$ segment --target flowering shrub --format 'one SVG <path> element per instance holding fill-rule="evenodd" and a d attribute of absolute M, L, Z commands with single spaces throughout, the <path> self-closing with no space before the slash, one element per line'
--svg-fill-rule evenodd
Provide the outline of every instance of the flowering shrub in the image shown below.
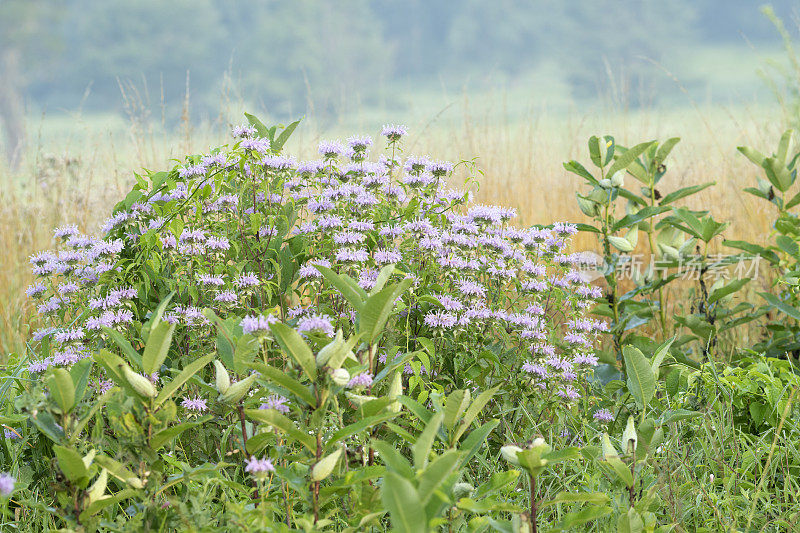
<path fill-rule="evenodd" d="M 426 507 L 426 528 L 446 512 L 451 520 L 517 509 L 490 496 L 517 478 L 484 480 L 486 467 L 466 464 L 477 454 L 497 456 L 501 444 L 527 441 L 539 433 L 564 443 L 589 440 L 593 398 L 589 392 L 595 336 L 607 326 L 586 314 L 601 293 L 580 274 L 584 256 L 568 253 L 569 238 L 578 230 L 571 224 L 526 228 L 513 227 L 514 209 L 472 203 L 471 192 L 449 188 L 454 179 L 454 164 L 403 154 L 404 126 L 385 126 L 383 154 L 371 158 L 372 137 L 320 142 L 318 160 L 298 162 L 280 152 L 297 123 L 279 132 L 248 115 L 250 124 L 234 128 L 235 142 L 173 168 L 144 176 L 93 238 L 68 225 L 55 230 L 58 249 L 33 255 L 31 263 L 40 280 L 27 289 L 48 325 L 33 334 L 20 385 L 13 422 L 37 454 L 24 478 L 29 489 L 56 495 L 58 524 L 102 524 L 104 509 L 127 505 L 130 528 L 175 526 L 225 494 L 225 517 L 207 516 L 207 525 L 363 528 L 368 524 L 400 526 L 405 508 L 396 498 Z M 474 492 L 488 499 L 481 505 L 453 506 Z M 56 457 L 55 483 L 41 473 L 50 457 Z M 502 438 L 489 437 L 501 417 L 505 422 Z M 412 446 L 413 468 L 398 452 Z M 391 517 L 372 511 L 379 497 Z M 612 415 L 606 411 L 594 418 L 608 423 Z"/>

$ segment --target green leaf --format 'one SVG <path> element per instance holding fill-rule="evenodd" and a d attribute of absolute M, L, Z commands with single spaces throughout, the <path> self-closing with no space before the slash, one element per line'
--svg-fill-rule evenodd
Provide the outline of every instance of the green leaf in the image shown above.
<path fill-rule="evenodd" d="M 658 425 L 666 425 L 673 422 L 701 417 L 702 417 L 704 413 L 682 409 L 673 410 L 666 411 L 658 418 Z"/>
<path fill-rule="evenodd" d="M 582 177 L 588 181 L 593 185 L 598 185 L 598 180 L 591 175 L 585 167 L 575 160 L 571 160 L 571 161 L 563 163 L 563 167 L 568 171 L 581 177 Z"/>
<path fill-rule="evenodd" d="M 623 346 L 623 356 L 625 363 L 625 370 L 627 374 L 627 386 L 629 391 L 634 398 L 640 410 L 644 410 L 649 402 L 655 394 L 656 382 L 653 371 L 649 362 L 638 348 L 630 345 Z"/>
<path fill-rule="evenodd" d="M 141 361 L 143 372 L 149 376 L 158 371 L 162 364 L 166 359 L 172 340 L 176 325 L 159 320 L 155 328 L 151 330 Z"/>
<path fill-rule="evenodd" d="M 470 433 L 463 441 L 460 448 L 464 454 L 461 459 L 461 464 L 460 466 L 462 469 L 484 444 L 484 442 L 490 433 L 499 425 L 500 421 L 496 419 L 491 419 Z"/>
<path fill-rule="evenodd" d="M 608 236 L 609 243 L 620 251 L 625 253 L 633 251 L 634 247 L 626 238 L 615 236 Z"/>
<path fill-rule="evenodd" d="M 427 504 L 429 499 L 437 488 L 449 477 L 456 468 L 460 458 L 460 452 L 451 448 L 443 454 L 432 461 L 418 476 L 418 491 L 419 497 L 423 505 Z"/>
<path fill-rule="evenodd" d="M 553 499 L 544 501 L 540 503 L 540 508 L 543 509 L 549 506 L 565 503 L 574 503 L 578 502 L 585 503 L 589 503 L 597 505 L 603 505 L 609 503 L 610 499 L 607 494 L 594 492 L 574 493 L 561 491 Z"/>
<path fill-rule="evenodd" d="M 62 368 L 55 368 L 51 376 L 48 380 L 48 387 L 54 399 L 63 413 L 69 413 L 75 405 L 75 389 L 73 381 L 68 371 Z"/>
<path fill-rule="evenodd" d="M 743 146 L 738 146 L 737 150 L 744 155 L 751 161 L 760 167 L 762 166 L 766 158 L 763 154 L 752 148 Z"/>
<path fill-rule="evenodd" d="M 282 346 L 295 360 L 301 367 L 307 376 L 311 381 L 315 381 L 317 376 L 317 369 L 314 355 L 308 345 L 298 332 L 283 323 L 274 323 L 269 326 Z"/>
<path fill-rule="evenodd" d="M 572 446 L 560 449 L 551 451 L 543 455 L 543 458 L 547 459 L 548 464 L 553 464 L 567 461 L 580 459 L 581 455 L 580 448 Z"/>
<path fill-rule="evenodd" d="M 614 224 L 611 231 L 614 232 L 637 224 L 642 221 L 667 211 L 670 209 L 663 206 L 649 206 L 641 209 L 637 212 L 633 214 L 627 215 Z"/>
<path fill-rule="evenodd" d="M 723 298 L 728 295 L 736 292 L 749 282 L 750 278 L 741 278 L 733 281 L 715 290 L 709 295 L 708 302 L 710 304 L 715 302 Z"/>
<path fill-rule="evenodd" d="M 384 286 L 394 272 L 396 265 L 390 264 L 383 267 L 380 271 L 378 275 L 375 283 L 369 293 L 370 297 L 374 295 L 384 288 Z"/>
<path fill-rule="evenodd" d="M 588 147 L 590 155 L 590 159 L 595 166 L 600 167 L 604 166 L 601 154 L 600 143 L 600 139 L 596 136 L 590 136 L 588 143 Z"/>
<path fill-rule="evenodd" d="M 628 466 L 624 464 L 620 458 L 615 456 L 606 456 L 605 461 L 612 469 L 620 481 L 624 483 L 626 487 L 632 487 L 634 482 L 632 474 Z"/>
<path fill-rule="evenodd" d="M 453 443 L 457 442 L 464 433 L 470 426 L 472 422 L 499 389 L 500 385 L 483 392 L 476 398 L 465 412 L 463 417 L 454 437 Z"/>
<path fill-rule="evenodd" d="M 326 447 L 334 445 L 341 440 L 356 434 L 360 434 L 372 427 L 394 418 L 399 414 L 390 412 L 367 417 L 340 429 L 331 434 L 326 443 Z"/>
<path fill-rule="evenodd" d="M 378 454 L 383 463 L 390 469 L 408 479 L 413 479 L 415 474 L 411 466 L 405 458 L 389 443 L 382 441 L 374 441 L 371 446 Z"/>
<path fill-rule="evenodd" d="M 247 370 L 248 365 L 254 360 L 260 349 L 260 342 L 255 336 L 247 334 L 239 338 L 236 345 L 233 357 L 233 368 L 236 373 L 240 374 L 244 374 Z"/>
<path fill-rule="evenodd" d="M 37 428 L 45 435 L 54 442 L 61 442 L 64 437 L 64 433 L 60 426 L 56 424 L 55 420 L 50 412 L 46 411 L 40 411 L 30 419 Z"/>
<path fill-rule="evenodd" d="M 576 527 L 591 521 L 599 519 L 611 513 L 612 510 L 609 506 L 589 507 L 573 512 L 566 514 L 560 523 L 555 526 L 551 531 L 553 533 L 563 531 L 574 531 Z"/>
<path fill-rule="evenodd" d="M 424 533 L 428 531 L 428 527 L 422 502 L 410 481 L 391 471 L 385 475 L 381 490 L 381 496 L 383 504 L 389 511 L 391 519 L 392 531 L 404 533 Z"/>
<path fill-rule="evenodd" d="M 154 434 L 150 441 L 150 446 L 152 450 L 156 451 L 182 433 L 187 430 L 202 424 L 214 417 L 208 415 L 191 422 L 186 422 L 161 430 Z"/>
<path fill-rule="evenodd" d="M 87 477 L 88 473 L 86 466 L 81 455 L 75 450 L 59 445 L 54 445 L 53 450 L 58 460 L 59 467 L 69 481 L 74 484 L 78 484 Z"/>
<path fill-rule="evenodd" d="M 366 300 L 363 307 L 359 313 L 359 333 L 364 334 L 363 341 L 371 345 L 376 340 L 383 331 L 385 325 L 395 306 L 397 298 L 410 287 L 413 282 L 412 278 L 407 278 L 396 284 L 386 287 Z"/>
<path fill-rule="evenodd" d="M 443 422 L 448 431 L 452 430 L 459 416 L 469 405 L 471 395 L 469 389 L 454 390 L 447 398 L 444 411 L 444 417 Z"/>
<path fill-rule="evenodd" d="M 764 292 L 758 292 L 757 294 L 766 300 L 769 304 L 795 320 L 800 320 L 800 310 L 784 302 L 774 295 Z"/>
<path fill-rule="evenodd" d="M 784 132 L 780 138 L 779 143 L 778 150 L 776 154 L 778 160 L 785 164 L 786 162 L 788 151 L 792 136 L 793 130 L 789 129 Z"/>
<path fill-rule="evenodd" d="M 280 151 L 293 132 L 299 124 L 301 120 L 297 120 L 286 126 L 276 139 L 272 142 L 270 146 L 273 151 L 278 152 Z"/>
<path fill-rule="evenodd" d="M 780 260 L 773 251 L 759 245 L 744 241 L 724 240 L 723 243 L 726 246 L 743 250 L 752 254 L 761 256 L 772 264 L 778 264 Z"/>
<path fill-rule="evenodd" d="M 663 143 L 659 146 L 654 159 L 659 163 L 663 163 L 670 153 L 680 140 L 681 139 L 677 137 L 673 137 L 668 139 Z"/>
<path fill-rule="evenodd" d="M 415 469 L 424 469 L 428 462 L 428 458 L 436 436 L 442 424 L 444 414 L 440 412 L 434 414 L 428 422 L 425 428 L 412 447 L 412 452 Z"/>
<path fill-rule="evenodd" d="M 251 114 L 245 112 L 244 114 L 247 119 L 249 124 L 256 129 L 259 137 L 270 138 L 269 130 L 258 118 Z"/>
<path fill-rule="evenodd" d="M 85 521 L 90 517 L 95 514 L 112 505 L 114 505 L 126 499 L 133 498 L 138 493 L 133 489 L 125 489 L 115 494 L 107 496 L 93 502 L 82 511 L 80 515 L 80 520 Z"/>
<path fill-rule="evenodd" d="M 74 428 L 70 440 L 72 443 L 78 437 L 88 423 L 111 397 L 112 395 L 117 389 L 111 388 L 113 389 L 108 390 L 93 403 L 91 408 L 78 422 Z"/>
<path fill-rule="evenodd" d="M 313 436 L 297 428 L 294 423 L 289 419 L 273 409 L 264 410 L 258 409 L 247 409 L 246 413 L 249 418 L 258 422 L 269 424 L 274 428 L 286 434 L 287 436 L 303 445 L 312 453 L 316 453 L 316 441 Z"/>
<path fill-rule="evenodd" d="M 75 363 L 69 371 L 75 390 L 75 402 L 76 404 L 82 400 L 85 393 L 86 386 L 90 377 L 94 361 L 90 358 L 85 358 Z"/>
<path fill-rule="evenodd" d="M 657 349 L 652 358 L 651 363 L 651 368 L 653 372 L 655 379 L 658 379 L 659 374 L 661 365 L 665 357 L 668 353 L 669 349 L 676 339 L 677 334 L 670 339 L 666 341 Z"/>
<path fill-rule="evenodd" d="M 141 395 L 132 387 L 128 381 L 122 374 L 120 370 L 121 366 L 126 364 L 123 359 L 105 349 L 101 349 L 98 353 L 94 355 L 94 359 L 103 369 L 107 377 L 111 379 L 116 384 L 126 391 L 128 396 L 141 399 Z"/>
<path fill-rule="evenodd" d="M 164 386 L 156 398 L 154 404 L 157 409 L 160 406 L 174 394 L 182 386 L 193 376 L 213 359 L 213 354 L 210 354 L 193 361 L 186 366 L 172 381 Z"/>
<path fill-rule="evenodd" d="M 264 377 L 292 393 L 305 403 L 310 406 L 316 405 L 316 401 L 311 391 L 301 383 L 280 370 L 262 363 L 254 363 L 250 365 Z"/>
<path fill-rule="evenodd" d="M 697 193 L 707 188 L 716 184 L 716 182 L 708 182 L 706 183 L 682 188 L 672 192 L 663 197 L 659 204 L 664 206 L 683 198 Z"/>
<path fill-rule="evenodd" d="M 130 484 L 135 488 L 141 488 L 142 482 L 133 472 L 128 469 L 121 463 L 105 455 L 99 454 L 95 457 L 94 462 L 107 469 L 111 475 L 123 482 Z"/>
<path fill-rule="evenodd" d="M 357 312 L 359 313 L 368 294 L 362 289 L 360 293 L 352 284 L 348 283 L 345 279 L 347 275 L 339 275 L 330 268 L 318 265 L 314 265 L 320 272 L 325 279 L 338 290 L 340 294 L 344 297 Z"/>
<path fill-rule="evenodd" d="M 103 329 L 103 333 L 113 340 L 122 350 L 124 355 L 127 356 L 129 363 L 137 369 L 142 369 L 142 356 L 134 349 L 130 343 L 118 330 L 105 327 Z"/>
<path fill-rule="evenodd" d="M 613 176 L 617 172 L 625 169 L 648 148 L 656 142 L 654 141 L 641 143 L 627 150 L 617 158 L 605 174 L 609 177 Z"/>

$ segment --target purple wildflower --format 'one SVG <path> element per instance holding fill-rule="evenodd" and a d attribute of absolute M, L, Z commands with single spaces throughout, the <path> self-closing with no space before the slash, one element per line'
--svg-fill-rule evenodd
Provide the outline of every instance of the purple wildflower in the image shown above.
<path fill-rule="evenodd" d="M 615 418 L 612 412 L 609 409 L 603 408 L 598 410 L 593 414 L 593 418 L 602 424 L 606 424 L 612 422 Z"/>
<path fill-rule="evenodd" d="M 266 410 L 273 409 L 283 414 L 288 414 L 290 411 L 290 407 L 286 404 L 289 400 L 285 397 L 273 394 L 266 398 L 259 408 L 259 409 Z"/>
<path fill-rule="evenodd" d="M 186 409 L 192 411 L 203 412 L 207 411 L 207 400 L 197 397 L 193 398 L 186 398 L 181 402 L 181 406 Z"/>

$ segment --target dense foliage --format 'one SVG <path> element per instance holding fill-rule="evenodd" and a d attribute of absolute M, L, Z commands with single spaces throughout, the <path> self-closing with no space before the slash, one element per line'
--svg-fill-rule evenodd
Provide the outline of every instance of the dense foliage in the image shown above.
<path fill-rule="evenodd" d="M 372 137 L 321 142 L 318 160 L 298 162 L 280 151 L 298 124 L 269 128 L 248 114 L 249 124 L 235 128 L 232 144 L 192 157 L 169 171 L 146 173 L 93 238 L 72 225 L 55 229 L 57 248 L 30 258 L 38 281 L 27 290 L 50 325 L 33 333 L 28 353 L 15 356 L 2 386 L 3 474 L 0 480 L 7 521 L 19 529 L 128 530 L 566 531 L 718 531 L 734 527 L 784 531 L 800 519 L 795 501 L 797 385 L 796 362 L 767 357 L 791 355 L 797 332 L 795 199 L 785 197 L 796 176 L 788 132 L 771 158 L 745 147 L 740 150 L 765 169 L 766 179 L 753 191 L 779 208 L 774 247 L 729 241 L 737 255 L 710 254 L 725 227 L 708 213 L 674 205 L 711 184 L 666 191 L 666 159 L 679 139 L 620 147 L 610 135 L 588 141 L 592 172 L 575 160 L 564 165 L 589 187 L 577 204 L 596 224 L 515 228 L 513 209 L 472 203 L 470 189 L 453 190 L 454 164 L 403 153 L 403 126 L 385 126 L 383 152 L 371 157 Z M 730 277 L 736 261 L 763 258 L 776 267 L 778 289 L 761 305 L 736 301 L 749 279 Z M 728 330 L 753 319 L 764 327 L 764 341 L 753 350 L 731 348 Z M 569 239 L 580 229 L 598 235 L 603 261 L 568 251 Z M 690 301 L 670 302 L 665 287 L 680 282 L 680 270 L 690 258 L 696 269 Z M 658 266 L 626 279 L 619 273 L 635 261 L 639 234 Z M 604 282 L 591 284 L 593 270 Z"/>

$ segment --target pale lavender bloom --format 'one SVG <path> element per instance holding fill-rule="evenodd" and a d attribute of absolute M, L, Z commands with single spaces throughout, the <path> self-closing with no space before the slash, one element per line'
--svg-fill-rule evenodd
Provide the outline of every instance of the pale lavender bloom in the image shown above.
<path fill-rule="evenodd" d="M 347 262 L 364 262 L 368 260 L 369 256 L 368 252 L 364 249 L 356 249 L 344 248 L 337 251 L 336 256 L 336 261 Z"/>
<path fill-rule="evenodd" d="M 133 218 L 134 215 L 132 213 L 124 212 L 119 212 L 114 215 L 106 220 L 101 226 L 101 233 L 107 233 L 122 223 Z"/>
<path fill-rule="evenodd" d="M 265 477 L 269 473 L 274 471 L 274 467 L 270 459 L 266 458 L 262 459 L 257 459 L 254 455 L 247 460 L 247 464 L 244 471 L 251 473 L 255 477 Z"/>
<path fill-rule="evenodd" d="M 576 400 L 580 398 L 580 393 L 571 386 L 566 386 L 563 390 L 559 390 L 557 393 L 558 395 L 568 401 L 572 401 Z"/>
<path fill-rule="evenodd" d="M 270 148 L 270 143 L 269 139 L 265 138 L 245 138 L 240 142 L 240 146 L 246 150 L 254 151 L 263 154 L 267 154 Z"/>
<path fill-rule="evenodd" d="M 297 174 L 306 175 L 311 175 L 316 174 L 320 172 L 324 169 L 324 162 L 317 160 L 309 161 L 302 162 L 297 166 L 296 170 Z"/>
<path fill-rule="evenodd" d="M 32 265 L 36 265 L 40 266 L 46 263 L 57 260 L 57 256 L 53 252 L 49 251 L 45 251 L 43 252 L 39 252 L 30 256 L 30 262 Z"/>
<path fill-rule="evenodd" d="M 343 226 L 343 222 L 340 216 L 336 215 L 324 215 L 317 218 L 317 223 L 320 229 L 329 229 L 341 227 Z"/>
<path fill-rule="evenodd" d="M 256 316 L 248 316 L 242 319 L 241 324 L 244 334 L 255 334 L 270 331 L 269 325 L 279 322 L 273 315 L 258 315 Z"/>
<path fill-rule="evenodd" d="M 251 137 L 256 134 L 256 128 L 248 124 L 241 124 L 233 127 L 232 131 L 232 135 L 238 138 Z"/>
<path fill-rule="evenodd" d="M 252 273 L 242 273 L 233 283 L 238 287 L 250 287 L 259 285 L 260 281 L 256 275 Z"/>
<path fill-rule="evenodd" d="M 274 170 L 288 170 L 294 167 L 297 161 L 291 156 L 277 155 L 272 155 L 264 158 L 261 164 L 265 167 Z"/>
<path fill-rule="evenodd" d="M 449 328 L 454 327 L 457 323 L 457 318 L 454 314 L 443 311 L 435 311 L 427 314 L 424 318 L 425 324 L 431 327 L 438 328 Z"/>
<path fill-rule="evenodd" d="M 224 237 L 211 236 L 207 240 L 205 244 L 208 249 L 215 250 L 227 250 L 231 247 L 228 239 Z"/>
<path fill-rule="evenodd" d="M 68 238 L 80 234 L 79 230 L 75 224 L 67 224 L 59 227 L 54 230 L 54 238 Z"/>
<path fill-rule="evenodd" d="M 15 487 L 16 479 L 8 473 L 0 473 L 0 494 L 4 497 L 9 497 L 13 492 Z"/>
<path fill-rule="evenodd" d="M 453 164 L 449 162 L 445 161 L 437 161 L 435 162 L 429 162 L 427 167 L 427 171 L 437 177 L 441 177 L 453 171 Z"/>
<path fill-rule="evenodd" d="M 315 213 L 329 211 L 335 208 L 335 204 L 330 200 L 322 198 L 318 200 L 313 199 L 308 201 L 307 207 L 310 212 Z"/>
<path fill-rule="evenodd" d="M 266 410 L 272 409 L 277 411 L 283 414 L 288 414 L 290 411 L 290 407 L 286 404 L 289 400 L 285 397 L 273 394 L 267 397 L 264 403 L 262 403 L 259 409 Z"/>
<path fill-rule="evenodd" d="M 447 311 L 459 311 L 463 310 L 464 306 L 462 302 L 455 298 L 445 294 L 435 295 L 433 296 L 438 299 L 443 308 Z"/>
<path fill-rule="evenodd" d="M 375 227 L 373 222 L 367 221 L 362 221 L 354 220 L 349 223 L 348 226 L 349 229 L 357 231 L 372 231 Z"/>
<path fill-rule="evenodd" d="M 41 360 L 33 361 L 30 362 L 27 368 L 29 373 L 40 373 L 45 371 L 52 366 L 52 359 L 48 357 Z"/>
<path fill-rule="evenodd" d="M 547 282 L 543 280 L 528 280 L 522 282 L 521 287 L 524 291 L 543 292 L 547 290 L 548 286 Z"/>
<path fill-rule="evenodd" d="M 405 191 L 398 185 L 387 184 L 384 188 L 384 193 L 389 197 L 401 203 L 405 202 L 407 198 Z"/>
<path fill-rule="evenodd" d="M 374 259 L 377 264 L 392 264 L 400 262 L 402 259 L 402 255 L 396 250 L 389 250 L 380 248 L 375 250 L 373 255 Z"/>
<path fill-rule="evenodd" d="M 615 417 L 609 409 L 603 408 L 598 410 L 593 414 L 593 418 L 599 422 L 603 424 L 607 424 L 613 421 Z"/>
<path fill-rule="evenodd" d="M 549 375 L 549 371 L 542 365 L 535 363 L 526 362 L 522 365 L 521 369 L 526 372 L 533 374 L 541 378 L 547 378 Z"/>
<path fill-rule="evenodd" d="M 476 296 L 485 297 L 485 289 L 483 286 L 476 282 L 468 280 L 463 280 L 459 282 L 458 288 L 461 293 L 467 296 Z"/>
<path fill-rule="evenodd" d="M 198 281 L 204 285 L 220 286 L 224 286 L 224 280 L 222 276 L 218 276 L 203 274 L 198 274 Z"/>
<path fill-rule="evenodd" d="M 392 226 L 387 226 L 380 229 L 379 234 L 386 237 L 396 238 L 403 235 L 407 231 L 404 227 L 396 225 Z"/>
<path fill-rule="evenodd" d="M 576 225 L 569 223 L 558 222 L 553 225 L 553 231 L 560 235 L 569 236 L 577 234 L 578 230 Z"/>
<path fill-rule="evenodd" d="M 366 240 L 366 235 L 357 232 L 349 231 L 345 231 L 333 234 L 333 239 L 334 243 L 339 244 L 359 244 Z"/>
<path fill-rule="evenodd" d="M 313 311 L 313 307 L 306 308 L 300 305 L 290 308 L 287 312 L 287 317 L 291 319 L 299 317 L 304 315 Z"/>
<path fill-rule="evenodd" d="M 184 167 L 178 169 L 178 175 L 183 178 L 198 176 L 203 176 L 206 172 L 206 167 L 200 163 L 196 165 L 191 165 Z"/>
<path fill-rule="evenodd" d="M 385 137 L 391 142 L 395 142 L 399 141 L 401 137 L 405 136 L 407 133 L 407 128 L 403 125 L 397 125 L 392 124 L 388 125 L 384 125 L 380 134 Z"/>
<path fill-rule="evenodd" d="M 20 434 L 15 430 L 7 428 L 4 428 L 4 436 L 6 439 L 13 440 L 20 438 Z"/>
<path fill-rule="evenodd" d="M 200 412 L 204 412 L 207 411 L 207 400 L 196 397 L 194 398 L 186 398 L 181 402 L 181 406 L 188 410 Z"/>
<path fill-rule="evenodd" d="M 307 332 L 314 332 L 321 333 L 329 337 L 334 336 L 334 331 L 330 316 L 315 314 L 300 320 L 297 326 L 297 331 L 302 333 Z"/>
<path fill-rule="evenodd" d="M 108 391 L 114 386 L 114 382 L 111 380 L 100 380 L 98 379 L 95 383 L 95 390 L 97 395 L 101 395 Z"/>
<path fill-rule="evenodd" d="M 45 302 L 37 307 L 38 314 L 46 315 L 54 312 L 62 308 L 62 303 L 67 303 L 69 301 L 57 296 L 53 296 Z"/>
<path fill-rule="evenodd" d="M 39 295 L 46 291 L 46 287 L 42 282 L 38 282 L 29 286 L 26 290 L 26 295 L 31 298 Z"/>
<path fill-rule="evenodd" d="M 214 301 L 229 303 L 238 302 L 238 297 L 234 291 L 228 290 L 221 292 L 214 297 Z"/>
<path fill-rule="evenodd" d="M 348 138 L 347 141 L 351 149 L 357 152 L 365 151 L 373 142 L 371 137 L 367 136 L 362 136 L 360 137 L 355 135 Z"/>
<path fill-rule="evenodd" d="M 370 269 L 366 269 L 360 273 L 358 284 L 363 289 L 368 291 L 372 289 L 376 284 L 379 272 L 376 270 Z"/>
<path fill-rule="evenodd" d="M 63 343 L 71 341 L 83 339 L 85 335 L 84 329 L 80 328 L 75 329 L 71 329 L 60 331 L 55 334 L 54 338 L 57 343 Z"/>
<path fill-rule="evenodd" d="M 343 145 L 339 142 L 335 141 L 323 141 L 319 144 L 318 149 L 319 153 L 327 159 L 332 159 L 337 157 L 343 154 L 345 150 Z"/>
<path fill-rule="evenodd" d="M 35 331 L 32 336 L 32 340 L 36 342 L 40 341 L 45 338 L 45 337 L 54 333 L 58 330 L 54 327 L 44 327 L 46 328 L 41 328 Z"/>
<path fill-rule="evenodd" d="M 114 312 L 104 312 L 101 316 L 97 317 L 88 317 L 86 324 L 86 328 L 91 331 L 103 329 L 101 328 L 105 327 L 113 327 L 114 323 Z"/>
<path fill-rule="evenodd" d="M 163 249 L 174 249 L 177 244 L 176 238 L 172 234 L 168 234 L 161 237 L 161 241 Z"/>
<path fill-rule="evenodd" d="M 590 366 L 595 366 L 598 364 L 599 360 L 597 356 L 593 354 L 589 353 L 578 353 L 573 358 L 573 364 L 577 365 Z"/>
<path fill-rule="evenodd" d="M 353 377 L 348 383 L 347 386 L 348 388 L 367 387 L 373 384 L 373 378 L 368 372 L 363 372 Z"/>
<path fill-rule="evenodd" d="M 68 294 L 72 294 L 79 291 L 81 287 L 77 283 L 73 282 L 70 282 L 59 285 L 57 289 L 60 294 L 64 295 Z"/>

